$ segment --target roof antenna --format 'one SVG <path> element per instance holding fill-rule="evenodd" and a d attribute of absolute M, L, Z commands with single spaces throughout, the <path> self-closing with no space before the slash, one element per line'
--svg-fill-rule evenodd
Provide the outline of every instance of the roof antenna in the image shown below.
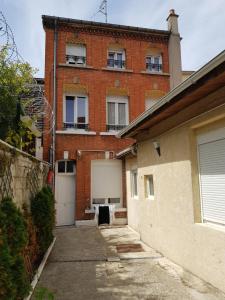
<path fill-rule="evenodd" d="M 98 13 L 102 13 L 105 17 L 105 21 L 106 23 L 108 22 L 108 18 L 107 5 L 107 0 L 103 0 L 100 5 L 98 11 L 91 17 L 94 18 Z"/>

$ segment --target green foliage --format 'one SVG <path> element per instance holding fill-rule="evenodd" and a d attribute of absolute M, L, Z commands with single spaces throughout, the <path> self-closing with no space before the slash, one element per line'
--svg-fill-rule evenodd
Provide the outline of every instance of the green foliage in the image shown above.
<path fill-rule="evenodd" d="M 33 220 L 34 223 L 37 229 L 37 237 L 40 250 L 41 254 L 43 255 L 46 251 L 51 243 L 53 239 L 53 231 L 55 220 L 54 201 L 54 197 L 52 191 L 47 187 L 45 187 L 32 199 L 31 204 L 31 212 Z"/>
<path fill-rule="evenodd" d="M 30 289 L 30 285 L 28 277 L 26 272 L 25 267 L 24 261 L 22 253 L 27 243 L 27 230 L 25 221 L 23 216 L 19 210 L 15 205 L 10 198 L 4 198 L 0 204 L 0 263 L 0 293 L 1 299 L 13 300 L 15 299 L 17 300 L 22 299 L 28 294 Z"/>
<path fill-rule="evenodd" d="M 0 138 L 4 140 L 9 136 L 7 135 L 13 136 L 12 131 L 15 135 L 19 135 L 20 139 L 16 138 L 13 141 L 13 145 L 16 145 L 21 142 L 20 132 L 18 132 L 20 124 L 20 121 L 18 117 L 21 109 L 18 105 L 18 101 L 22 95 L 26 95 L 28 92 L 28 87 L 32 82 L 33 75 L 35 71 L 29 64 L 20 61 L 12 62 L 6 60 L 7 54 L 5 47 L 4 50 L 0 50 L 0 115 Z"/>
<path fill-rule="evenodd" d="M 35 295 L 34 293 L 35 300 L 54 300 L 54 294 L 46 288 L 44 287 L 40 287 L 35 290 Z"/>

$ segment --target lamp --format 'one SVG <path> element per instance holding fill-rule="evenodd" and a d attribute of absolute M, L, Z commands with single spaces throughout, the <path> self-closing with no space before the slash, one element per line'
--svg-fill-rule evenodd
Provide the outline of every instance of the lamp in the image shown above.
<path fill-rule="evenodd" d="M 154 147 L 157 152 L 159 156 L 161 155 L 160 144 L 159 142 L 155 141 L 153 143 Z"/>

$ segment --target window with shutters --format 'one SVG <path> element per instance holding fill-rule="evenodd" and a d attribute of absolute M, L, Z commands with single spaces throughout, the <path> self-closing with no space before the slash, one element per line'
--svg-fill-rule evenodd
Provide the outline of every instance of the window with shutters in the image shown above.
<path fill-rule="evenodd" d="M 200 193 L 201 197 L 202 217 L 203 222 L 213 222 L 213 223 L 225 225 L 225 128 L 221 128 L 214 131 L 208 132 L 198 137 L 198 151 L 199 171 Z"/>
<path fill-rule="evenodd" d="M 123 69 L 124 69 L 126 65 L 125 62 L 125 50 L 121 49 L 122 50 L 113 51 L 115 50 L 110 50 L 108 51 L 108 55 L 107 66 L 112 68 Z"/>
<path fill-rule="evenodd" d="M 146 70 L 150 72 L 162 72 L 162 56 L 160 55 L 148 55 L 146 58 Z"/>
<path fill-rule="evenodd" d="M 126 97 L 116 97 L 111 96 L 113 97 L 107 97 L 107 130 L 110 131 L 118 131 L 122 129 L 128 125 L 128 98 Z"/>
<path fill-rule="evenodd" d="M 86 65 L 86 46 L 81 44 L 67 44 L 66 47 L 66 60 L 67 64 L 78 65 Z"/>

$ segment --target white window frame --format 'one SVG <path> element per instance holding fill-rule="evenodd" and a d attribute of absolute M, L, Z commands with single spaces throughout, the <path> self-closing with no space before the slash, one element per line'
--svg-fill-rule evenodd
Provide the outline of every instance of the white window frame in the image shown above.
<path fill-rule="evenodd" d="M 146 174 L 148 175 L 144 175 L 145 192 L 145 198 L 149 200 L 154 200 L 155 198 L 154 180 L 154 178 L 152 174 Z M 152 178 L 152 181 L 153 191 L 150 190 L 149 185 L 149 179 Z"/>
<path fill-rule="evenodd" d="M 76 166 L 75 165 L 75 161 L 73 160 L 58 160 L 57 163 L 56 173 L 59 175 L 67 176 L 74 175 L 75 175 Z M 61 162 L 65 162 L 65 172 L 58 172 L 58 163 Z M 69 161 L 73 161 L 73 172 L 66 172 L 67 165 L 67 161 L 68 163 Z"/>
<path fill-rule="evenodd" d="M 131 169 L 130 176 L 130 180 L 131 182 L 130 181 L 131 198 L 136 199 L 138 199 L 138 171 L 137 169 L 133 169 L 132 171 Z M 135 187 L 134 178 L 134 174 L 136 174 L 136 192 L 137 192 L 135 195 Z"/>
<path fill-rule="evenodd" d="M 124 97 L 118 96 L 119 97 L 113 96 L 108 96 L 106 100 L 106 111 L 107 115 L 106 117 L 107 125 L 116 125 L 114 126 L 122 125 L 127 126 L 129 123 L 129 102 L 128 97 Z M 109 124 L 108 117 L 108 103 L 115 103 L 115 124 Z M 126 104 L 125 111 L 125 123 L 127 124 L 120 124 L 118 123 L 119 115 L 118 103 L 122 103 Z M 110 130 L 110 132 L 113 131 L 117 131 L 115 130 Z"/>
<path fill-rule="evenodd" d="M 113 66 L 108 66 L 108 64 L 106 65 L 110 68 L 119 69 L 124 69 L 126 68 L 126 54 L 124 49 L 118 50 L 108 49 L 107 59 L 110 59 L 109 54 L 112 53 L 114 54 L 114 58 L 112 59 L 117 60 L 118 60 L 117 57 L 118 54 L 122 54 L 122 61 L 124 61 L 125 62 L 125 66 L 121 66 L 123 67 L 121 68 L 120 67 L 115 65 L 112 67 Z"/>
<path fill-rule="evenodd" d="M 87 95 L 77 94 L 71 94 L 66 93 L 65 95 L 64 93 L 63 108 L 63 123 L 67 123 L 66 120 L 66 98 L 67 96 L 76 98 L 74 99 L 75 103 L 74 108 L 74 123 L 78 124 L 77 121 L 77 98 L 80 97 L 84 98 L 86 99 L 86 103 L 85 107 L 86 111 L 86 117 L 85 115 L 86 121 L 85 125 L 86 124 L 89 124 L 89 119 L 88 102 L 88 97 Z M 87 130 L 84 129 L 68 128 L 65 129 L 68 130 L 74 131 L 78 131 L 82 132 Z M 84 123 L 79 123 L 82 124 Z M 76 123 L 75 121 L 76 119 Z"/>
<path fill-rule="evenodd" d="M 85 58 L 85 62 L 81 63 L 78 63 L 74 61 L 74 63 L 72 64 L 69 62 L 70 61 L 66 59 L 66 63 L 68 64 L 75 65 L 80 66 L 78 65 L 82 66 L 86 66 L 86 45 L 84 44 L 75 44 L 67 43 L 66 46 L 66 56 L 69 55 L 74 56 L 83 57 Z M 76 47 L 77 47 L 79 46 L 83 47 L 84 51 L 84 55 L 80 56 L 82 55 L 78 55 L 78 53 L 76 53 Z M 68 47 L 72 47 L 70 48 L 74 47 L 74 53 L 72 54 L 68 53 Z"/>
<path fill-rule="evenodd" d="M 149 54 L 151 55 L 146 55 L 146 68 L 147 72 L 149 72 L 162 73 L 162 68 L 161 66 L 161 70 L 149 70 L 147 67 L 147 59 L 150 58 L 152 64 L 155 64 L 155 58 L 159 58 L 159 65 L 163 66 L 162 65 L 162 56 L 161 54 L 157 55 L 153 55 Z"/>

